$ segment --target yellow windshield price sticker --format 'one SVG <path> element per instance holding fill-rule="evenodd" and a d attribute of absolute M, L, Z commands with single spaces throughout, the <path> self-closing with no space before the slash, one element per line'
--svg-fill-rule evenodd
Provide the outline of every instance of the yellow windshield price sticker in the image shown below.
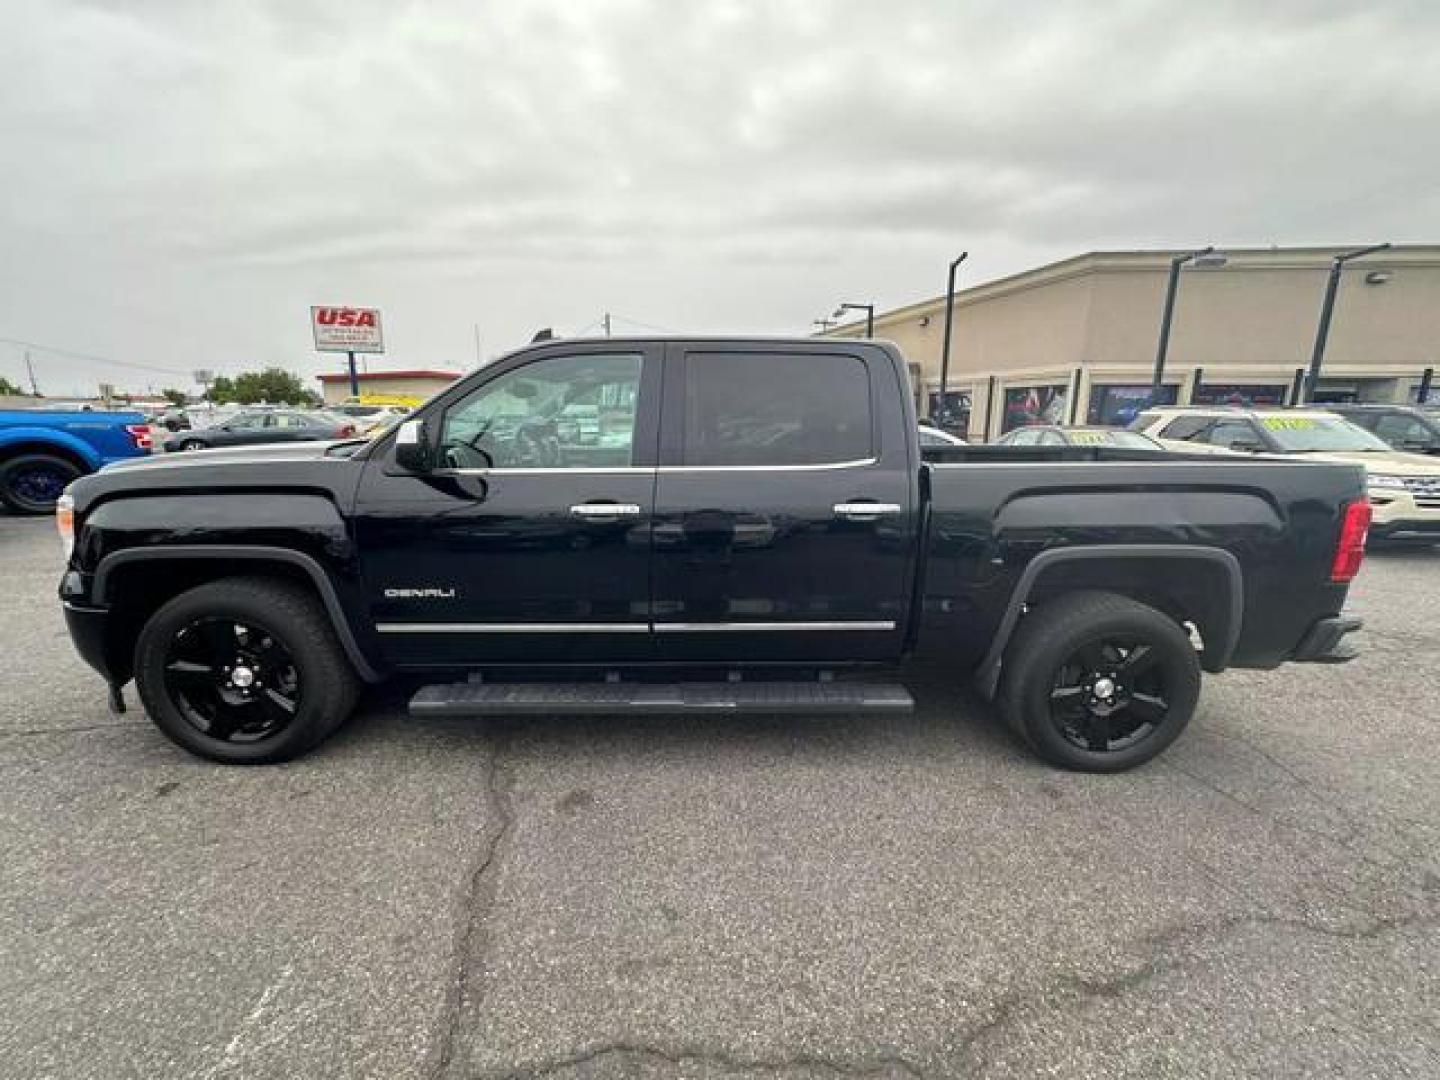
<path fill-rule="evenodd" d="M 1261 423 L 1266 428 L 1273 431 L 1290 430 L 1307 430 L 1317 427 L 1316 421 L 1312 418 L 1300 417 L 1268 417 L 1262 419 Z"/>
<path fill-rule="evenodd" d="M 1072 441 L 1077 444 L 1100 445 L 1107 443 L 1109 440 L 1107 435 L 1096 432 L 1072 432 L 1071 437 Z"/>

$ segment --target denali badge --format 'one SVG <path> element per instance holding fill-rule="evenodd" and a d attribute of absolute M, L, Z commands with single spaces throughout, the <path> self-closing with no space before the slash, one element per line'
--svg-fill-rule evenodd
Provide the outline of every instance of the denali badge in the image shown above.
<path fill-rule="evenodd" d="M 427 587 L 429 588 L 384 588 L 384 596 L 388 599 L 454 599 L 457 591 L 453 588 L 449 588 Z"/>

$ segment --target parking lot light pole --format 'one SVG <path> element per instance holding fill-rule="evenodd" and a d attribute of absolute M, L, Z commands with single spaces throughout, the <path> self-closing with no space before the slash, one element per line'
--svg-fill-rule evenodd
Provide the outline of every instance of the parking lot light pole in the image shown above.
<path fill-rule="evenodd" d="M 1200 257 L 1210 255 L 1214 250 L 1213 245 L 1205 248 L 1174 256 L 1170 261 L 1170 265 L 1152 381 L 1150 400 L 1152 406 L 1159 404 L 1163 389 L 1163 379 L 1180 273 L 1184 265 Z"/>
<path fill-rule="evenodd" d="M 866 338 L 873 338 L 875 304 L 857 304 L 848 302 L 838 305 L 833 317 L 839 319 L 847 310 L 860 311 L 866 311 Z"/>
<path fill-rule="evenodd" d="M 1312 403 L 1319 380 L 1340 279 L 1345 264 L 1351 260 L 1391 248 L 1391 244 L 1387 242 L 1338 254 L 1333 258 L 1326 286 L 1308 373 L 1305 382 L 1302 404 Z"/>
<path fill-rule="evenodd" d="M 352 398 L 359 399 L 359 384 L 354 351 L 347 352 L 348 364 L 348 370 L 350 394 Z"/>
<path fill-rule="evenodd" d="M 946 413 L 946 398 L 952 331 L 956 274 L 959 266 L 968 258 L 968 251 L 964 251 L 949 264 L 947 284 L 945 319 L 943 337 L 939 389 L 940 409 L 942 415 Z"/>

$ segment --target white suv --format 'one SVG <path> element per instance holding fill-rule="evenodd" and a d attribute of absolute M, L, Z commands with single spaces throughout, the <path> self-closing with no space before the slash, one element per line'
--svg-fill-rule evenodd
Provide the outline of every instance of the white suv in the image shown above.
<path fill-rule="evenodd" d="M 1432 457 L 1395 450 L 1379 438 L 1338 415 L 1319 409 L 1249 409 L 1218 406 L 1214 407 L 1159 407 L 1143 411 L 1130 425 L 1173 450 L 1215 453 L 1258 452 L 1304 456 L 1312 460 L 1358 464 L 1365 467 L 1369 499 L 1375 516 L 1370 531 L 1371 540 L 1440 543 L 1440 464 Z"/>

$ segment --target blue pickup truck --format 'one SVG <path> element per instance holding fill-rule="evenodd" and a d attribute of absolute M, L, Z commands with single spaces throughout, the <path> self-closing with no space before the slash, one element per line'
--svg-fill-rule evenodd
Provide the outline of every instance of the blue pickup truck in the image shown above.
<path fill-rule="evenodd" d="M 15 512 L 31 514 L 53 513 L 56 500 L 70 481 L 116 461 L 149 455 L 152 445 L 151 433 L 142 413 L 127 411 L 51 411 L 27 409 L 23 410 L 0 410 L 0 502 Z"/>

